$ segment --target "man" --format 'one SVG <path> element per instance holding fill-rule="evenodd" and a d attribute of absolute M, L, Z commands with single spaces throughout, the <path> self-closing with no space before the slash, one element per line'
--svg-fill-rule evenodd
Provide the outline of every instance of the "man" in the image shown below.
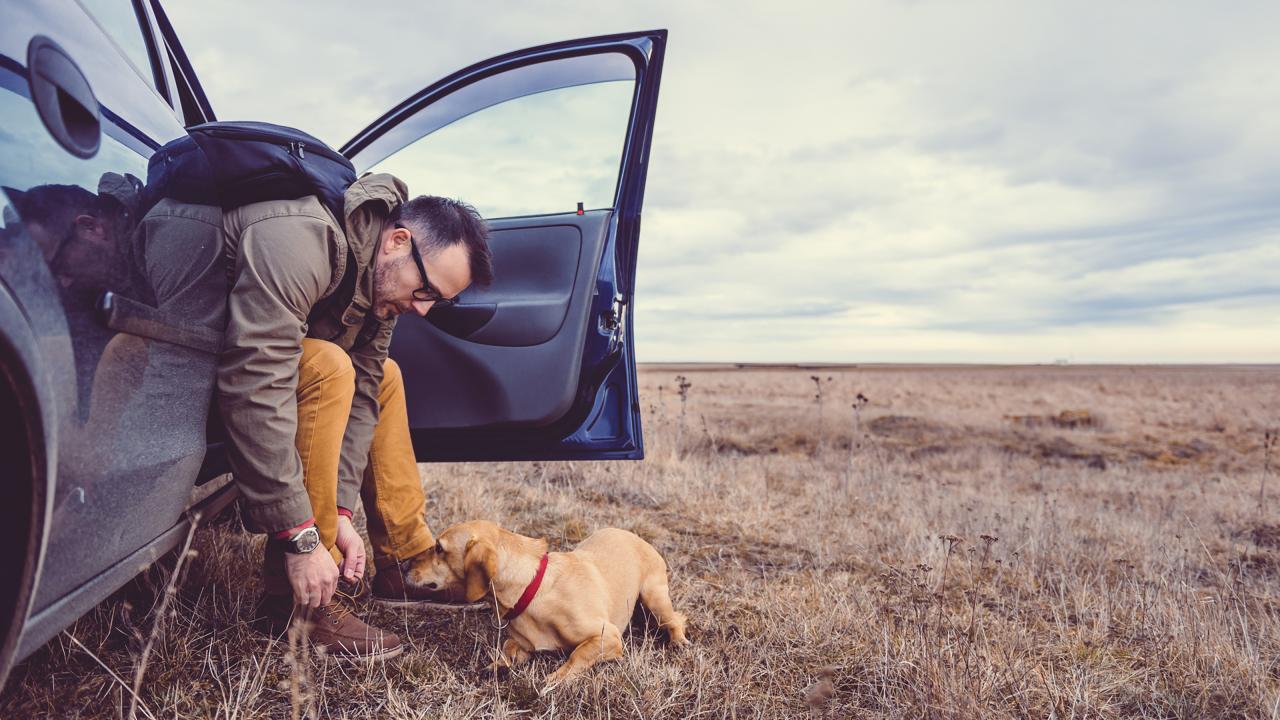
<path fill-rule="evenodd" d="M 450 301 L 471 284 L 488 284 L 492 273 L 486 225 L 473 208 L 456 201 L 426 195 L 409 200 L 404 182 L 379 173 L 358 180 L 345 192 L 344 218 L 336 219 L 316 197 L 256 203 L 225 212 L 223 225 L 231 283 L 226 334 L 217 379 L 220 408 L 231 442 L 230 462 L 243 495 L 242 514 L 250 531 L 269 533 L 264 560 L 264 595 L 259 607 L 259 625 L 273 634 L 283 632 L 296 615 L 311 617 L 311 639 L 334 652 L 372 658 L 392 657 L 402 651 L 397 636 L 370 627 L 352 614 L 353 592 L 336 591 L 339 577 L 358 588 L 365 572 L 365 545 L 350 520 L 358 498 L 364 499 L 376 573 L 371 590 L 376 599 L 413 603 L 441 602 L 451 599 L 405 586 L 399 564 L 433 547 L 435 541 L 424 519 L 424 496 L 409 435 L 402 377 L 386 353 L 397 316 L 410 312 L 424 317 L 434 304 Z"/>

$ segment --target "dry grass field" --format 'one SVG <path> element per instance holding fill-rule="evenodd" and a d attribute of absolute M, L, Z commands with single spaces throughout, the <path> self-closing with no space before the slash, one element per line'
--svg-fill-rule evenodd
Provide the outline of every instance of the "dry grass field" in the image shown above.
<path fill-rule="evenodd" d="M 598 666 L 577 684 L 540 696 L 542 679 L 560 660 L 542 657 L 499 682 L 476 674 L 501 639 L 490 615 L 445 616 L 377 610 L 374 617 L 409 640 L 410 652 L 385 665 L 358 664 L 266 643 L 246 627 L 256 593 L 259 543 L 228 516 L 199 531 L 165 601 L 171 562 L 136 581 L 15 670 L 0 700 L 0 718 L 127 717 L 134 678 L 149 643 L 137 717 L 620 718 L 1087 718 L 1280 718 L 1280 502 L 1280 447 L 1265 460 L 1265 431 L 1280 426 L 1280 369 L 1215 367 L 888 367 L 784 369 L 651 366 L 641 372 L 647 458 L 643 463 L 423 465 L 432 526 L 485 517 L 565 549 L 601 526 L 626 527 L 651 541 L 669 561 L 675 607 L 690 616 L 692 647 L 676 652 L 641 622 L 632 627 L 624 660 Z"/>

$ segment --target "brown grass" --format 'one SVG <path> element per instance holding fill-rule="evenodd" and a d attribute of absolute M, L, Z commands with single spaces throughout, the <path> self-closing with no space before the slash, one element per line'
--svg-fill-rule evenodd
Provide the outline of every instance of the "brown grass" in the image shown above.
<path fill-rule="evenodd" d="M 143 648 L 153 639 L 139 694 L 139 716 L 232 718 L 301 717 L 473 718 L 490 717 L 1262 718 L 1280 717 L 1280 512 L 1262 501 L 1264 432 L 1279 423 L 1280 372 L 1273 368 L 821 368 L 822 420 L 819 424 L 813 370 L 648 368 L 641 375 L 648 459 L 642 463 L 423 465 L 433 524 L 484 517 L 566 548 L 601 526 L 627 527 L 654 543 L 671 564 L 674 603 L 691 618 L 693 648 L 677 653 L 642 625 L 633 628 L 624 660 L 596 667 L 580 684 L 540 697 L 536 689 L 560 660 L 545 657 L 497 682 L 475 675 L 499 640 L 489 617 L 373 611 L 376 621 L 409 639 L 411 651 L 386 665 L 356 664 L 264 642 L 246 626 L 257 590 L 258 538 L 243 534 L 232 518 L 200 532 L 176 595 L 162 603 L 168 573 L 154 569 L 16 669 L 0 701 L 0 717 L 124 717 L 132 700 L 122 678 L 136 677 Z M 859 391 L 868 397 L 855 434 L 853 399 Z M 691 383 L 681 399 L 676 375 Z"/>

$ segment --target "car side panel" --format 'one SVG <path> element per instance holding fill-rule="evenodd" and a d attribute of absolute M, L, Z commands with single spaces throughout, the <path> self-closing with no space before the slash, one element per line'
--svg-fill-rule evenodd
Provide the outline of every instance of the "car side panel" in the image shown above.
<path fill-rule="evenodd" d="M 143 179 L 152 149 L 184 132 L 171 107 L 121 55 L 78 4 L 64 0 L 7 5 L 0 29 L 0 187 L 1 212 L 0 277 L 20 306 L 30 328 L 56 424 L 58 442 L 48 450 L 56 459 L 51 521 L 34 610 L 44 608 L 174 527 L 185 507 L 205 453 L 205 426 L 212 389 L 215 357 L 106 320 L 102 300 L 110 292 L 165 312 L 176 326 L 183 316 L 199 316 L 226 286 L 214 269 L 220 255 L 215 234 L 193 235 L 187 246 L 149 247 L 134 238 L 139 223 L 138 188 L 129 178 Z M 50 37 L 66 51 L 87 78 L 101 106 L 103 134 L 99 151 L 87 160 L 76 159 L 55 143 L 34 109 L 27 84 L 26 46 L 36 34 Z"/>

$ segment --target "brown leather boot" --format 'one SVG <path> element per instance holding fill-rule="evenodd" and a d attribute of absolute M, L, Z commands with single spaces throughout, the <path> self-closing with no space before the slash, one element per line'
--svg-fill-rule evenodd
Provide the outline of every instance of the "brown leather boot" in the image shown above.
<path fill-rule="evenodd" d="M 404 607 L 451 612 L 481 609 L 486 605 L 482 602 L 468 603 L 465 598 L 465 592 L 463 588 L 440 590 L 430 590 L 407 583 L 405 579 L 405 569 L 420 557 L 426 558 L 426 552 L 404 561 L 396 562 L 391 559 L 378 563 L 372 583 L 372 598 L 380 604 L 392 607 Z"/>
<path fill-rule="evenodd" d="M 362 659 L 383 660 L 397 656 L 403 652 L 403 646 L 395 634 L 372 627 L 355 616 L 355 599 L 339 590 L 331 603 L 312 610 L 294 605 L 291 596 L 279 595 L 264 595 L 259 603 L 253 626 L 277 639 L 286 636 L 292 622 L 302 622 L 311 642 L 324 647 L 333 655 Z"/>

